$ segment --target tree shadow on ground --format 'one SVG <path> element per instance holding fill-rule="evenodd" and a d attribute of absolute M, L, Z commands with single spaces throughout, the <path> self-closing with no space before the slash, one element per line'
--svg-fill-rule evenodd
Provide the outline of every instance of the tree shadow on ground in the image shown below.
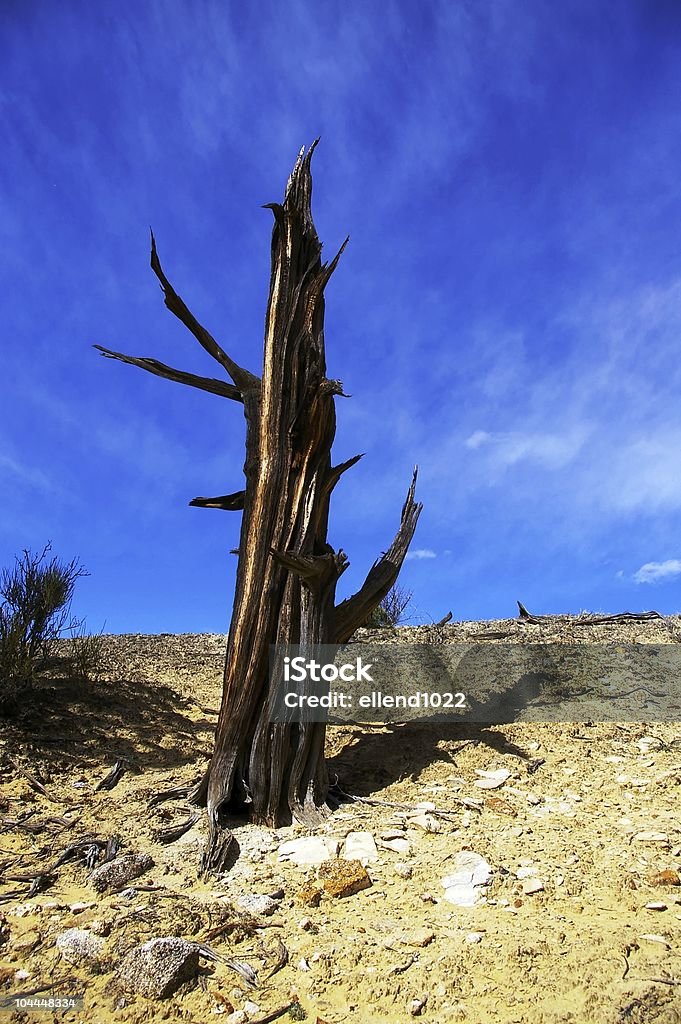
<path fill-rule="evenodd" d="M 12 715 L 0 718 L 0 734 L 17 752 L 53 762 L 65 759 L 72 763 L 91 764 L 122 759 L 134 770 L 165 769 L 195 762 L 200 755 L 210 756 L 215 719 L 189 717 L 190 703 L 169 687 L 139 679 L 112 679 L 95 683 L 54 675 L 49 678 L 40 678 L 22 695 Z"/>
<path fill-rule="evenodd" d="M 448 762 L 456 769 L 455 755 L 465 744 L 483 745 L 500 754 L 513 756 L 525 762 L 530 771 L 535 761 L 529 754 L 506 737 L 503 732 L 485 725 L 461 723 L 429 723 L 421 721 L 387 726 L 376 731 L 357 726 L 350 731 L 350 741 L 328 759 L 327 763 L 332 783 L 337 779 L 341 788 L 356 795 L 367 797 L 391 784 L 407 778 L 416 783 L 424 769 L 436 762 Z M 333 743 L 333 728 L 329 735 Z"/>

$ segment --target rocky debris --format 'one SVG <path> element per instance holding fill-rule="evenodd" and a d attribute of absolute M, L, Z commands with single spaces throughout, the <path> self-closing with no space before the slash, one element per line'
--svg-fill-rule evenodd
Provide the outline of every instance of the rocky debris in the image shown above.
<path fill-rule="evenodd" d="M 340 847 L 339 841 L 331 838 L 318 836 L 309 836 L 284 842 L 279 848 L 278 855 L 279 861 L 289 861 L 299 866 L 305 866 L 318 865 L 337 857 Z"/>
<path fill-rule="evenodd" d="M 298 891 L 297 896 L 298 900 L 305 905 L 315 907 L 319 906 L 323 893 L 323 889 L 313 880 L 307 880 Z"/>
<path fill-rule="evenodd" d="M 56 940 L 56 945 L 63 958 L 73 964 L 80 964 L 85 962 L 98 960 L 104 948 L 104 940 L 87 930 L 72 928 L 61 933 Z"/>
<path fill-rule="evenodd" d="M 238 908 L 256 917 L 261 916 L 271 916 L 278 909 L 279 901 L 268 895 L 262 894 L 246 894 L 236 901 Z"/>
<path fill-rule="evenodd" d="M 522 890 L 524 895 L 530 895 L 544 890 L 544 884 L 541 879 L 534 877 L 527 877 L 522 882 Z"/>
<path fill-rule="evenodd" d="M 489 864 L 479 855 L 471 851 L 462 851 L 454 857 L 455 872 L 442 879 L 446 900 L 462 907 L 473 907 L 482 899 L 484 887 L 489 883 L 492 871 Z"/>
<path fill-rule="evenodd" d="M 402 862 L 399 862 L 394 865 L 394 872 L 400 877 L 406 880 L 411 878 L 413 874 L 413 868 L 409 865 Z"/>
<path fill-rule="evenodd" d="M 102 865 L 94 870 L 90 877 L 91 884 L 96 891 L 102 893 L 122 888 L 154 866 L 154 860 L 146 853 L 124 855 Z"/>
<path fill-rule="evenodd" d="M 341 860 L 323 863 L 319 869 L 319 878 L 326 892 L 331 896 L 337 898 L 342 898 L 350 896 L 370 887 L 372 883 L 370 878 L 361 862 L 357 860 Z"/>
<path fill-rule="evenodd" d="M 183 983 L 191 979 L 196 975 L 199 965 L 199 952 L 196 945 L 177 937 L 163 937 L 152 939 L 128 952 L 119 968 L 119 976 L 128 989 L 150 998 L 167 998 Z"/>
<path fill-rule="evenodd" d="M 348 834 L 345 841 L 342 857 L 347 860 L 359 860 L 364 866 L 368 863 L 378 860 L 379 856 L 373 836 L 369 832 L 355 831 Z"/>

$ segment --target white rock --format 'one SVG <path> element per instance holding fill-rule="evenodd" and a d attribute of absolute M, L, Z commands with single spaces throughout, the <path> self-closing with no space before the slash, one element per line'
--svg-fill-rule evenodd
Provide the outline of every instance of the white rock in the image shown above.
<path fill-rule="evenodd" d="M 474 907 L 481 899 L 483 895 L 482 889 L 489 882 L 492 870 L 489 864 L 479 855 L 471 851 L 462 851 L 454 857 L 455 872 L 443 878 L 441 882 L 445 890 L 445 899 L 453 904 L 464 907 Z"/>
<path fill-rule="evenodd" d="M 249 1016 L 255 1015 L 260 1013 L 260 1009 L 259 1005 L 248 999 L 244 1004 L 243 1009 Z"/>
<path fill-rule="evenodd" d="M 340 841 L 326 837 L 310 836 L 286 841 L 279 847 L 278 856 L 279 861 L 289 861 L 300 866 L 317 865 L 337 857 L 340 846 Z"/>
<path fill-rule="evenodd" d="M 481 777 L 473 783 L 476 787 L 486 789 L 493 789 L 498 788 L 504 784 L 511 775 L 510 771 L 504 768 L 491 771 L 476 768 L 476 773 Z"/>
<path fill-rule="evenodd" d="M 410 818 L 408 823 L 411 827 L 415 827 L 421 829 L 426 832 L 433 833 L 440 833 L 444 830 L 436 818 L 431 814 L 425 813 Z"/>
<path fill-rule="evenodd" d="M 411 847 L 408 839 L 404 838 L 397 838 L 378 843 L 380 848 L 403 854 L 409 854 Z"/>
<path fill-rule="evenodd" d="M 242 1010 L 237 1010 L 230 1014 L 225 1020 L 225 1024 L 248 1024 L 248 1016 L 246 1012 Z"/>
<path fill-rule="evenodd" d="M 643 754 L 647 754 L 652 750 L 657 750 L 661 749 L 663 745 L 661 741 L 655 737 L 649 736 L 645 736 L 637 740 L 637 745 L 642 755 Z"/>
<path fill-rule="evenodd" d="M 544 890 L 544 885 L 540 878 L 526 878 L 522 884 L 522 890 L 525 895 L 530 895 Z"/>
<path fill-rule="evenodd" d="M 465 940 L 468 944 L 476 944 L 481 942 L 484 937 L 484 933 L 480 932 L 471 932 L 466 935 Z"/>
<path fill-rule="evenodd" d="M 517 878 L 520 880 L 530 877 L 536 874 L 536 867 L 526 866 L 524 867 L 520 867 L 515 873 Z"/>
<path fill-rule="evenodd" d="M 668 939 L 661 935 L 655 934 L 646 933 L 639 936 L 639 938 L 647 941 L 663 945 L 668 948 L 671 948 Z"/>
<path fill-rule="evenodd" d="M 310 965 L 306 958 L 302 957 L 298 964 L 299 969 L 306 972 L 310 970 Z"/>
<path fill-rule="evenodd" d="M 65 931 L 58 936 L 56 940 L 57 948 L 66 961 L 75 964 L 79 964 L 88 961 L 96 960 L 102 952 L 104 947 L 104 940 L 86 930 L 72 928 Z"/>
<path fill-rule="evenodd" d="M 236 901 L 239 908 L 255 916 L 271 916 L 278 908 L 279 902 L 271 898 L 270 896 L 262 894 L 248 894 L 241 897 Z"/>
<path fill-rule="evenodd" d="M 413 870 L 411 866 L 403 862 L 399 862 L 394 865 L 394 870 L 397 875 L 403 879 L 407 879 L 411 878 L 413 874 Z"/>
<path fill-rule="evenodd" d="M 664 911 L 668 909 L 667 904 L 662 901 L 652 901 L 645 904 L 645 909 L 656 911 Z"/>
<path fill-rule="evenodd" d="M 373 836 L 369 832 L 355 831 L 349 833 L 346 838 L 342 856 L 345 860 L 359 860 L 364 867 L 369 863 L 378 860 L 379 856 Z"/>
<path fill-rule="evenodd" d="M 644 830 L 633 835 L 632 841 L 656 843 L 665 844 L 669 844 L 669 838 L 667 834 L 663 832 L 652 830 Z"/>
<path fill-rule="evenodd" d="M 15 972 L 14 976 L 17 981 L 22 981 L 27 980 L 31 976 L 29 971 L 25 969 L 19 969 Z"/>

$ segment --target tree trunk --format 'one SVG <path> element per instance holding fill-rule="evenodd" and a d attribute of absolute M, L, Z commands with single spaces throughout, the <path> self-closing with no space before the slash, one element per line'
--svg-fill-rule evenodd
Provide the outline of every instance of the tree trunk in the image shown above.
<path fill-rule="evenodd" d="M 295 818 L 312 827 L 327 815 L 328 782 L 324 758 L 325 725 L 321 723 L 271 723 L 269 699 L 269 646 L 330 644 L 347 641 L 395 582 L 422 509 L 414 500 L 415 472 L 404 506 L 399 530 L 389 550 L 375 563 L 357 594 L 335 606 L 336 582 L 349 564 L 345 553 L 329 547 L 327 534 L 330 494 L 343 473 L 358 461 L 360 455 L 332 468 L 330 454 L 335 432 L 335 396 L 343 394 L 341 382 L 326 377 L 324 338 L 324 291 L 348 239 L 330 263 L 321 263 L 321 247 L 312 219 L 310 161 L 316 142 L 295 163 L 282 204 L 268 204 L 274 215 L 270 287 L 265 330 L 262 379 L 237 366 L 195 319 L 163 274 L 152 235 L 152 267 L 161 283 L 167 305 L 229 374 L 234 384 L 184 373 L 151 359 L 129 357 L 97 346 L 104 355 L 137 365 L 153 373 L 243 403 L 246 422 L 245 489 L 215 498 L 196 498 L 190 503 L 198 507 L 243 510 L 235 597 L 226 656 L 222 702 L 212 758 L 204 778 L 191 797 L 208 808 L 210 836 L 202 867 L 205 872 L 224 869 L 231 837 L 221 821 L 221 811 L 249 806 L 253 820 L 273 826 Z"/>

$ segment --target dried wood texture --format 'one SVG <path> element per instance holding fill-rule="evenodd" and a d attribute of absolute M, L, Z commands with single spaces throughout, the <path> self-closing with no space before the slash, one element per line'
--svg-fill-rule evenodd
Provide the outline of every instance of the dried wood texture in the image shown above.
<path fill-rule="evenodd" d="M 324 291 L 348 239 L 330 263 L 324 263 L 311 212 L 312 179 L 309 165 L 317 142 L 301 152 L 288 181 L 283 204 L 267 204 L 274 217 L 269 298 L 265 326 L 263 369 L 261 379 L 238 366 L 194 317 L 162 271 L 153 236 L 151 265 L 162 286 L 166 304 L 229 375 L 233 384 L 183 373 L 151 359 L 136 358 L 99 348 L 105 356 L 136 365 L 157 375 L 243 403 L 246 425 L 245 488 L 217 498 L 194 498 L 191 505 L 243 512 L 235 597 L 226 656 L 222 703 L 210 767 L 192 797 L 208 809 L 210 836 L 202 867 L 207 872 L 223 870 L 230 858 L 230 835 L 223 825 L 222 811 L 248 806 L 255 821 L 273 825 L 295 818 L 313 826 L 326 816 L 328 781 L 324 758 L 325 724 L 271 723 L 268 696 L 269 653 L 271 644 L 331 644 L 349 639 L 394 584 L 414 533 L 421 507 L 414 499 L 416 471 L 408 492 L 397 534 L 388 550 L 372 567 L 357 594 L 336 606 L 336 583 L 349 564 L 344 551 L 334 551 L 326 541 L 330 496 L 341 475 L 359 460 L 359 455 L 333 467 L 329 456 L 335 433 L 335 396 L 343 394 L 341 381 L 327 378 L 324 339 Z"/>

